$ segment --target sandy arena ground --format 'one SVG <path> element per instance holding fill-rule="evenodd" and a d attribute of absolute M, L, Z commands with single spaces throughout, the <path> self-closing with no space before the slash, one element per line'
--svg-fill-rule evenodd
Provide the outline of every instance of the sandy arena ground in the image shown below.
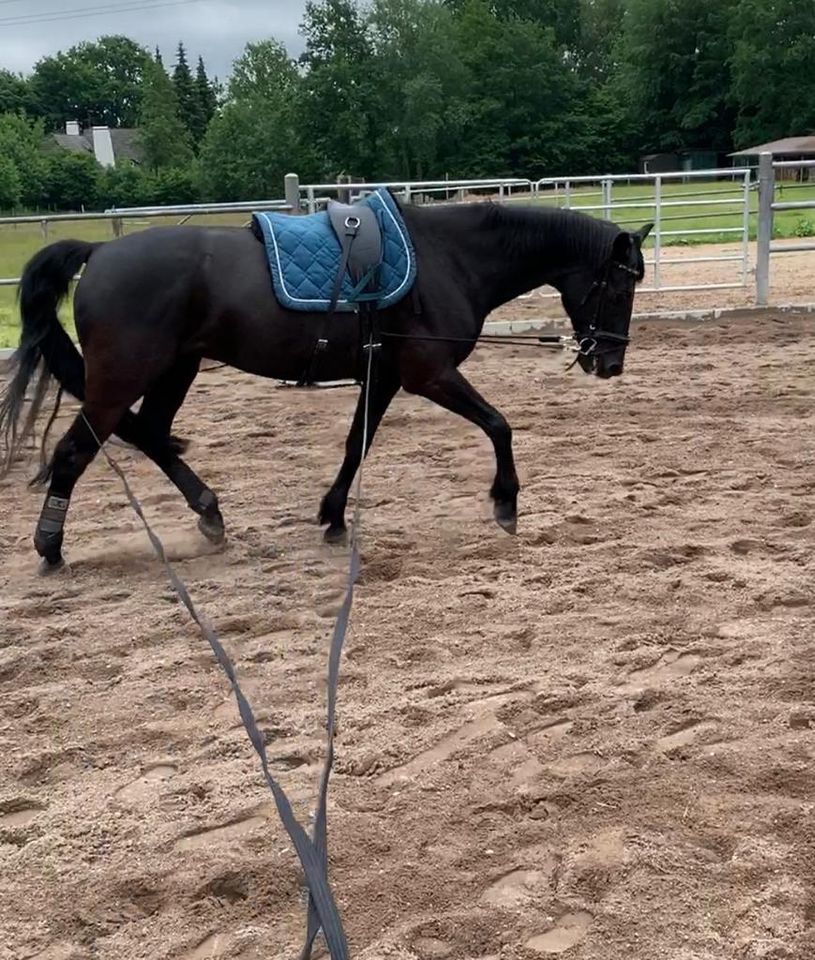
<path fill-rule="evenodd" d="M 562 353 L 484 347 L 464 370 L 511 419 L 522 486 L 519 534 L 508 538 L 490 520 L 491 449 L 476 429 L 419 399 L 398 396 L 366 467 L 363 508 L 364 570 L 342 669 L 337 767 L 330 802 L 331 875 L 355 956 L 363 960 L 541 960 L 810 960 L 815 954 L 815 671 L 812 598 L 815 564 L 815 317 L 772 312 L 704 324 L 668 321 L 636 324 L 625 377 L 608 384 L 565 371 Z M 297 956 L 304 916 L 300 874 L 218 666 L 173 595 L 115 476 L 97 460 L 76 492 L 65 539 L 71 572 L 39 580 L 31 539 L 42 495 L 25 487 L 32 463 L 0 483 L 0 958 L 18 960 L 282 960 Z M 228 644 L 264 726 L 273 763 L 303 818 L 312 807 L 323 752 L 325 652 L 345 577 L 346 552 L 322 545 L 313 515 L 339 461 L 356 391 L 293 392 L 229 371 L 202 373 L 179 419 L 179 432 L 195 439 L 188 459 L 220 493 L 230 537 L 221 551 L 206 545 L 180 498 L 152 465 L 121 447 L 113 447 L 187 583 Z"/>

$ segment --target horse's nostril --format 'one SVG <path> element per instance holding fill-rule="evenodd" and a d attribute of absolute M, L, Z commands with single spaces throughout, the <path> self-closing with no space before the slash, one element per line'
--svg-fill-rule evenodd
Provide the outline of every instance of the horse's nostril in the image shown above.
<path fill-rule="evenodd" d="M 620 362 L 615 362 L 607 365 L 607 375 L 610 377 L 616 377 L 621 375 L 623 371 L 623 364 Z"/>

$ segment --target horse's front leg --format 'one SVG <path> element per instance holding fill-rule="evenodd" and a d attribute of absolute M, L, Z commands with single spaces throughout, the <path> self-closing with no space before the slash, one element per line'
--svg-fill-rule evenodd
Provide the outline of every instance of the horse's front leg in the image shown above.
<path fill-rule="evenodd" d="M 323 499 L 319 514 L 319 522 L 327 527 L 325 538 L 328 542 L 341 542 L 346 535 L 345 512 L 351 484 L 362 459 L 362 438 L 364 430 L 366 391 L 363 385 L 346 443 L 346 454 L 336 479 Z M 399 388 L 398 378 L 392 370 L 379 368 L 372 382 L 368 404 L 367 438 L 365 455 L 369 450 L 376 431 L 387 409 Z"/>
<path fill-rule="evenodd" d="M 457 369 L 447 369 L 426 383 L 414 384 L 406 388 L 465 418 L 482 429 L 493 443 L 496 459 L 496 476 L 491 490 L 495 518 L 499 525 L 509 533 L 515 533 L 517 525 L 517 500 L 520 487 L 516 471 L 512 449 L 512 431 L 505 417 L 482 398 L 476 390 Z"/>

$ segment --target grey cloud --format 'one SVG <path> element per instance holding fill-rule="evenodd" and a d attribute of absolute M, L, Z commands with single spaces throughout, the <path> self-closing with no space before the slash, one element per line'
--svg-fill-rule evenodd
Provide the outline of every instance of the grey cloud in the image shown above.
<path fill-rule="evenodd" d="M 246 43 L 273 36 L 285 43 L 291 54 L 298 55 L 304 44 L 298 32 L 306 0 L 201 0 L 200 3 L 132 12 L 109 13 L 81 19 L 32 24 L 0 24 L 0 67 L 28 73 L 37 60 L 85 40 L 94 40 L 105 34 L 123 34 L 152 50 L 157 46 L 162 50 L 165 63 L 171 65 L 178 42 L 183 41 L 193 63 L 202 54 L 210 74 L 223 78 L 229 74 L 232 62 L 242 51 Z M 69 0 L 61 5 L 59 0 L 15 0 L 0 6 L 0 21 L 12 17 L 99 6 L 125 0 Z"/>

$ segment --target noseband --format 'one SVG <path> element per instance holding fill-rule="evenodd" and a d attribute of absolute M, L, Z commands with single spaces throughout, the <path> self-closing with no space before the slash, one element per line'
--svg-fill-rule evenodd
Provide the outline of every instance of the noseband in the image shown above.
<path fill-rule="evenodd" d="M 591 285 L 581 303 L 581 307 L 585 306 L 596 289 L 600 291 L 594 315 L 586 332 L 579 336 L 576 360 L 581 356 L 590 356 L 595 357 L 611 352 L 615 349 L 615 345 L 626 344 L 630 343 L 630 336 L 603 329 L 600 325 L 602 311 L 605 303 L 609 280 L 612 270 L 616 269 L 639 278 L 639 271 L 627 265 L 614 260 L 609 260 L 603 272 L 601 279 L 596 279 Z M 597 349 L 602 342 L 607 342 L 611 345 L 602 350 Z"/>

